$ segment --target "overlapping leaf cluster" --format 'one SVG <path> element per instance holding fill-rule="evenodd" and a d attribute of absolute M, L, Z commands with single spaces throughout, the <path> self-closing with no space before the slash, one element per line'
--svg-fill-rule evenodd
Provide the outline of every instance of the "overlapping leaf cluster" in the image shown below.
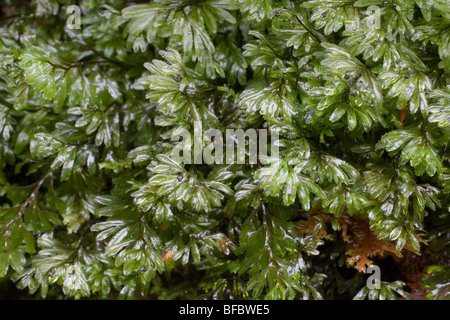
<path fill-rule="evenodd" d="M 446 0 L 341 0 L 279 1 L 221 0 L 183 1 L 35 0 L 29 2 L 6 0 L 0 18 L 0 277 L 39 298 L 96 298 L 319 299 L 323 298 L 388 299 L 415 296 L 417 286 L 423 289 L 422 298 L 449 299 L 449 290 L 450 174 L 448 145 L 450 141 L 450 8 Z M 194 136 L 195 126 L 206 129 L 267 129 L 269 136 L 279 134 L 280 157 L 255 164 L 222 163 L 180 164 L 170 157 L 179 146 L 171 137 L 187 129 Z M 392 264 L 381 271 L 383 279 L 379 288 L 369 289 L 361 272 L 369 263 Z M 412 256 L 422 261 L 418 283 L 412 283 L 412 274 L 385 274 Z M 70 25 L 70 4 L 81 8 L 80 30 Z M 205 149 L 214 142 L 208 138 L 200 141 Z"/>

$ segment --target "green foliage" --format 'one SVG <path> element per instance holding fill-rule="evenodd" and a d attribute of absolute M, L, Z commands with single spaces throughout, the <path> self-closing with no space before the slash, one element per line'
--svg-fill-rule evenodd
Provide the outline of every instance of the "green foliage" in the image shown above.
<path fill-rule="evenodd" d="M 441 266 L 435 265 L 427 268 L 427 275 L 423 281 L 423 285 L 427 288 L 431 289 L 426 297 L 428 299 L 439 300 L 443 299 L 448 300 L 450 291 L 450 270 L 449 266 Z"/>
<path fill-rule="evenodd" d="M 23 1 L 5 0 L 0 15 L 0 277 L 37 298 L 162 299 L 354 299 L 449 299 L 450 163 L 450 17 L 446 0 L 313 0 L 309 1 L 273 0 L 156 0 L 152 1 L 68 0 Z M 269 137 L 280 136 L 279 141 L 268 143 L 268 151 L 279 146 L 279 157 L 262 157 L 258 163 L 192 164 L 176 162 L 170 155 L 181 145 L 171 137 L 187 131 L 193 136 L 198 125 L 203 132 L 214 128 L 225 134 L 227 129 L 266 129 Z M 381 265 L 381 288 L 370 290 L 362 273 L 371 263 Z M 70 27 L 68 5 L 80 6 L 80 29 Z M 204 150 L 215 142 L 208 137 L 200 141 Z M 374 19 L 375 5 L 380 19 Z"/>
<path fill-rule="evenodd" d="M 354 299 L 357 300 L 363 300 L 367 297 L 370 300 L 397 300 L 399 295 L 405 298 L 409 298 L 409 294 L 402 289 L 406 284 L 400 281 L 396 281 L 391 283 L 383 282 L 380 283 L 380 287 L 371 289 L 366 286 L 358 292 Z"/>
<path fill-rule="evenodd" d="M 307 246 L 297 245 L 295 231 L 292 223 L 286 222 L 270 214 L 262 204 L 262 221 L 260 220 L 257 209 L 249 216 L 242 226 L 240 241 L 241 245 L 237 252 L 245 252 L 246 258 L 241 264 L 239 271 L 241 274 L 247 271 L 250 276 L 248 290 L 252 290 L 254 297 L 260 297 L 265 287 L 269 289 L 263 298 L 268 299 L 291 299 L 296 296 L 297 291 L 301 293 L 304 299 L 308 299 L 310 295 L 316 299 L 320 299 L 321 296 L 313 284 L 320 282 L 321 274 L 316 274 L 314 278 L 309 278 L 301 274 L 306 272 L 305 262 L 301 254 L 301 250 L 311 254 L 316 253 Z M 311 242 L 311 238 L 306 241 Z"/>

